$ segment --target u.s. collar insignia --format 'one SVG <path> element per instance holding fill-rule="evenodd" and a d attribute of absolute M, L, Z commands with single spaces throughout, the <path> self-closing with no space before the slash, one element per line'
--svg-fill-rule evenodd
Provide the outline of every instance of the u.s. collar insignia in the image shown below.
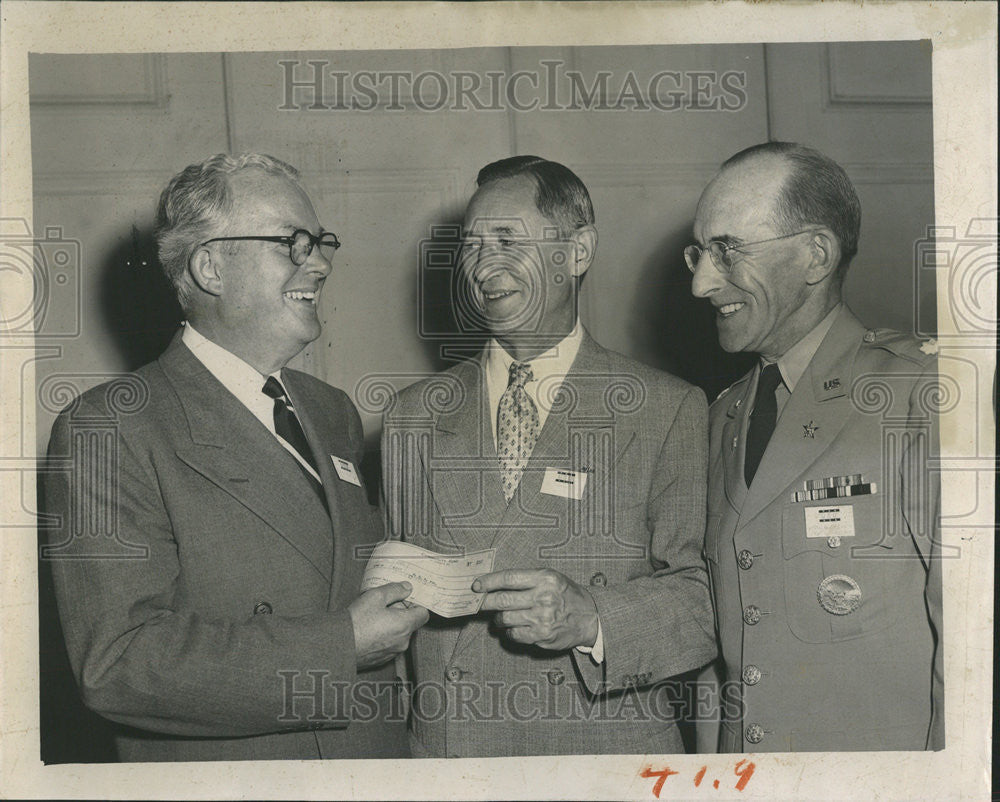
<path fill-rule="evenodd" d="M 820 427 L 810 420 L 808 424 L 803 424 L 804 433 L 803 436 L 805 438 L 815 439 L 815 433 Z"/>
<path fill-rule="evenodd" d="M 928 355 L 936 355 L 938 352 L 938 344 L 936 339 L 931 338 L 921 343 L 920 348 L 921 352 Z"/>
<path fill-rule="evenodd" d="M 835 377 L 825 380 L 823 383 L 823 387 L 824 391 L 829 391 L 840 388 L 841 384 L 841 381 L 839 377 Z"/>

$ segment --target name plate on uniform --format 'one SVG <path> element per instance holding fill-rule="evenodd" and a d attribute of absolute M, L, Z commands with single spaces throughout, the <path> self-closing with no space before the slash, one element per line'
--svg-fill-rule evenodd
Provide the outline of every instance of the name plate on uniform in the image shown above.
<path fill-rule="evenodd" d="M 853 508 L 850 504 L 840 506 L 826 506 L 808 507 L 804 508 L 806 524 L 806 538 L 815 538 L 852 537 L 855 536 Z"/>
<path fill-rule="evenodd" d="M 547 468 L 543 477 L 541 492 L 551 495 L 578 500 L 582 497 L 586 484 L 588 475 L 586 472 L 552 468 Z"/>

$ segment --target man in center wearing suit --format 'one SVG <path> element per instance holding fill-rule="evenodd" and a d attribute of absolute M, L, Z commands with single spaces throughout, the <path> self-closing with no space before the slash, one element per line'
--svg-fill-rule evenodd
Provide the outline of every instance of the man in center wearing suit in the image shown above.
<path fill-rule="evenodd" d="M 410 655 L 414 673 L 411 743 L 415 757 L 682 752 L 683 747 L 671 704 L 676 690 L 667 679 L 707 663 L 716 654 L 706 572 L 701 556 L 706 492 L 706 403 L 701 391 L 676 378 L 599 346 L 581 325 L 577 315 L 578 286 L 593 260 L 598 239 L 590 196 L 580 179 L 564 166 L 532 156 L 518 156 L 484 166 L 465 215 L 460 264 L 474 314 L 493 335 L 482 354 L 402 391 L 386 411 L 383 441 L 384 480 L 391 535 L 437 552 L 454 553 L 495 548 L 494 572 L 477 579 L 472 588 L 485 594 L 480 614 L 450 619 L 436 617 L 415 636 Z"/>
<path fill-rule="evenodd" d="M 130 761 L 407 757 L 409 753 L 391 662 L 428 615 L 424 608 L 391 606 L 411 591 L 405 584 L 388 584 L 358 595 L 366 547 L 382 538 L 381 521 L 369 505 L 357 469 L 364 446 L 358 413 L 346 394 L 286 364 L 320 333 L 317 305 L 339 240 L 322 227 L 293 167 L 269 156 L 221 154 L 179 172 L 161 195 L 156 227 L 160 259 L 185 312 L 186 324 L 157 361 L 81 395 L 56 421 L 50 443 L 45 507 L 60 523 L 42 557 L 51 559 L 58 605 L 71 663 L 86 705 L 116 723 L 118 757 Z"/>

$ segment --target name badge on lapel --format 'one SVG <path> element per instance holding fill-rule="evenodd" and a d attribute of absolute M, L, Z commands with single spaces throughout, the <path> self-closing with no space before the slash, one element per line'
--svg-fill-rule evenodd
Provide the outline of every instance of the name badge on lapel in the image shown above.
<path fill-rule="evenodd" d="M 817 506 L 805 508 L 806 530 L 806 538 L 812 538 L 851 537 L 855 536 L 853 509 L 852 505 L 843 505 L 839 506 Z"/>
<path fill-rule="evenodd" d="M 360 487 L 361 483 L 356 471 L 355 466 L 350 461 L 343 459 L 331 454 L 330 458 L 337 474 L 340 479 Z"/>
<path fill-rule="evenodd" d="M 571 499 L 578 500 L 582 497 L 587 481 L 588 476 L 586 472 L 551 468 L 546 468 L 541 487 L 541 492 L 550 495 Z"/>

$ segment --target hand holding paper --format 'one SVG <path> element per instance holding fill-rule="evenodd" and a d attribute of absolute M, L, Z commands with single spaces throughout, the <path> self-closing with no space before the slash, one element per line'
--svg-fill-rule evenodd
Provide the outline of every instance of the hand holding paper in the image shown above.
<path fill-rule="evenodd" d="M 472 591 L 471 586 L 475 578 L 492 571 L 495 554 L 495 548 L 459 555 L 439 554 L 401 541 L 386 541 L 375 548 L 366 568 L 362 584 L 363 590 L 394 582 L 408 582 L 414 589 L 405 601 L 420 605 L 444 617 L 454 617 L 473 614 L 480 610 L 485 594 Z"/>

